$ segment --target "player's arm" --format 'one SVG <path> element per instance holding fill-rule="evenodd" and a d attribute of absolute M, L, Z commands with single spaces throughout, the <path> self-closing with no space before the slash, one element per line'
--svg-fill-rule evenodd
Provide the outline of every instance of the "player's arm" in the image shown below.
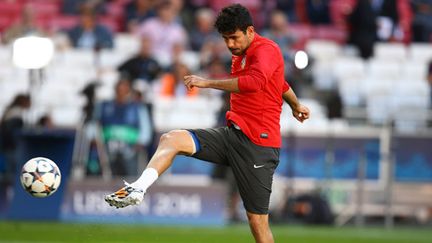
<path fill-rule="evenodd" d="M 183 81 L 188 89 L 193 87 L 204 88 L 212 88 L 232 92 L 239 92 L 244 93 L 253 92 L 257 92 L 264 87 L 267 81 L 267 76 L 273 73 L 277 66 L 278 65 L 269 65 L 274 62 L 274 57 L 280 55 L 279 50 L 269 45 L 266 45 L 261 47 L 250 56 L 248 58 L 249 65 L 246 72 L 236 77 L 220 80 L 209 80 L 195 75 L 185 76 Z"/>
<path fill-rule="evenodd" d="M 217 79 L 219 80 L 211 79 L 207 79 L 194 75 L 189 75 L 184 77 L 184 82 L 186 86 L 188 89 L 192 89 L 193 87 L 204 88 L 210 88 L 222 90 L 230 92 L 239 92 L 238 79 L 237 77 L 233 78 L 225 79 Z"/>
<path fill-rule="evenodd" d="M 284 92 L 282 96 L 285 102 L 291 107 L 293 115 L 298 121 L 302 122 L 310 117 L 310 112 L 308 108 L 300 103 L 296 95 L 292 89 L 293 88 L 289 88 L 288 90 Z"/>

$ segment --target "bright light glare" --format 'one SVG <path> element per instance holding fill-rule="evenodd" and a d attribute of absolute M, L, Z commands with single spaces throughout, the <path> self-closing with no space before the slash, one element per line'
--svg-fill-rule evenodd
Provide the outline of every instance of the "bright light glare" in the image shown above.
<path fill-rule="evenodd" d="M 44 38 L 40 37 L 31 36 L 29 37 L 23 37 L 16 40 L 13 44 L 13 63 L 18 67 L 28 69 L 37 69 L 42 68 L 49 64 L 54 54 L 54 45 L 52 41 L 48 38 Z"/>
<path fill-rule="evenodd" d="M 295 55 L 295 60 L 294 58 L 295 66 L 299 69 L 305 69 L 308 64 L 308 55 L 303 51 L 297 51 Z"/>

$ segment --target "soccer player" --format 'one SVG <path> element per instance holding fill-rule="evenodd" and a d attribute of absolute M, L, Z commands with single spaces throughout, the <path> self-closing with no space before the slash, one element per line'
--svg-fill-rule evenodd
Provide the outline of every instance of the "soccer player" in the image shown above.
<path fill-rule="evenodd" d="M 281 145 L 280 124 L 280 116 L 284 99 L 290 105 L 294 117 L 301 122 L 309 118 L 309 109 L 299 103 L 295 94 L 284 79 L 284 63 L 280 48 L 272 41 L 262 37 L 255 32 L 250 14 L 246 8 L 238 4 L 234 4 L 222 9 L 215 22 L 215 27 L 225 40 L 226 45 L 233 55 L 232 62 L 231 78 L 222 80 L 210 80 L 195 75 L 185 76 L 184 81 L 186 87 L 190 89 L 194 87 L 219 89 L 230 92 L 231 110 L 226 113 L 227 126 L 219 128 L 183 130 L 174 130 L 162 135 L 157 149 L 144 171 L 138 180 L 105 197 L 106 201 L 112 206 L 121 207 L 140 203 L 147 189 L 163 172 L 169 168 L 175 156 L 179 154 L 191 156 L 199 159 L 230 166 L 234 173 L 247 215 L 252 233 L 255 238 L 256 242 L 273 242 L 273 238 L 268 221 L 268 211 L 273 175 L 279 161 L 279 149 Z"/>

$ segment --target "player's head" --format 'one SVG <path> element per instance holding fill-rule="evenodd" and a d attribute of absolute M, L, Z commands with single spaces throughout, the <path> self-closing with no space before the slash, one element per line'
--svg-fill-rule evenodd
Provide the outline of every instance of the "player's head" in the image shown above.
<path fill-rule="evenodd" d="M 254 35 L 254 29 L 252 19 L 250 14 L 248 10 L 243 6 L 239 4 L 233 4 L 222 9 L 218 15 L 215 24 L 216 29 L 222 36 L 228 48 L 233 55 L 242 55 L 246 51 L 253 39 Z"/>

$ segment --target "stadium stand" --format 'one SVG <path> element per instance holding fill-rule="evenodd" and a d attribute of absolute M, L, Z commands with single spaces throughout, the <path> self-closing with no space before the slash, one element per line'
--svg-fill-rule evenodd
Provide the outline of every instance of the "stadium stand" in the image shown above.
<path fill-rule="evenodd" d="M 281 130 L 290 147 L 294 135 L 306 135 L 305 144 L 312 143 L 311 147 L 301 150 L 302 144 L 293 144 L 293 151 L 284 152 L 284 159 L 310 163 L 321 161 L 332 164 L 326 160 L 339 156 L 330 153 L 331 139 L 350 136 L 356 128 L 367 128 L 367 132 L 354 133 L 357 139 L 373 133 L 372 139 L 378 139 L 385 125 L 393 124 L 396 131 L 414 136 L 430 130 L 432 118 L 431 111 L 431 87 L 427 81 L 428 64 L 432 57 L 432 43 L 410 42 L 409 30 L 403 27 L 403 39 L 394 39 L 374 43 L 374 56 L 367 59 L 361 58 L 358 50 L 348 42 L 350 28 L 346 19 L 357 0 L 330 0 L 329 5 L 330 24 L 314 24 L 308 19 L 303 1 L 295 1 L 295 16 L 290 16 L 289 31 L 297 40 L 291 51 L 305 50 L 310 59 L 310 65 L 304 70 L 292 69 L 288 81 L 298 87 L 301 101 L 311 109 L 311 119 L 299 126 L 291 115 L 291 111 L 287 105 L 283 106 Z M 34 8 L 36 25 L 42 28 L 45 36 L 52 38 L 56 45 L 55 55 L 51 63 L 43 69 L 42 84 L 34 87 L 29 81 L 29 72 L 15 67 L 11 60 L 13 43 L 0 43 L 0 115 L 16 94 L 31 91 L 33 123 L 42 115 L 49 114 L 57 128 L 82 129 L 84 100 L 81 91 L 90 83 L 97 82 L 96 95 L 97 101 L 112 99 L 114 95 L 114 86 L 121 76 L 117 69 L 120 64 L 137 53 L 140 48 L 140 38 L 135 32 L 128 32 L 125 26 L 125 6 L 134 0 L 113 0 L 104 2 L 104 12 L 98 14 L 98 22 L 115 33 L 113 49 L 74 49 L 67 42 L 64 31 L 77 25 L 79 16 L 62 13 L 62 0 L 43 1 L 17 0 L 0 0 L 0 38 L 11 25 L 18 21 L 24 7 Z M 211 127 L 216 125 L 218 113 L 223 104 L 221 94 L 203 92 L 197 97 L 180 97 L 168 98 L 159 96 L 160 83 L 159 76 L 142 90 L 151 104 L 155 131 L 159 134 L 173 129 Z M 205 73 L 206 65 L 213 57 L 220 58 L 229 68 L 230 58 L 223 42 L 209 43 L 199 51 L 193 51 L 187 46 L 177 49 L 176 59 L 197 74 Z M 273 0 L 269 1 L 241 1 L 251 5 L 258 19 L 260 33 L 267 28 L 266 23 L 270 10 L 284 1 Z M 368 205 L 370 215 L 383 214 L 383 182 L 379 183 L 366 186 L 370 197 L 381 202 Z M 342 100 L 343 118 L 328 119 L 327 95 L 330 91 L 337 93 Z M 197 2 L 205 2 L 204 6 L 218 10 L 226 1 L 183 1 L 189 12 L 203 7 Z M 211 170 L 205 165 L 188 170 L 188 163 L 193 163 L 185 157 L 180 157 L 185 166 L 174 170 L 186 174 L 191 171 L 209 175 Z M 352 196 L 338 209 L 342 216 L 352 217 L 356 212 L 353 206 L 345 207 L 358 199 Z M 416 201 L 413 196 L 394 195 L 403 204 L 411 199 L 417 204 L 427 201 L 430 190 Z M 344 155 L 356 166 L 360 156 L 349 150 L 343 150 Z M 405 4 L 401 4 L 402 13 L 398 22 L 405 23 L 411 21 Z M 178 15 L 175 19 L 186 27 L 192 23 L 191 16 Z M 313 147 L 313 140 L 307 140 L 308 136 L 324 140 L 324 148 L 317 149 Z M 297 186 L 309 189 L 317 186 L 313 182 L 300 180 Z M 364 149 L 380 149 L 373 140 L 365 142 Z M 156 58 L 170 70 L 172 60 L 161 57 Z M 379 150 L 377 155 L 366 154 L 371 161 L 378 161 Z M 401 205 L 401 214 L 414 210 Z M 325 165 L 320 164 L 320 180 L 324 175 Z M 292 57 L 288 55 L 286 59 L 287 67 L 292 65 Z M 357 171 L 347 172 L 351 179 L 357 177 Z M 432 176 L 425 174 L 425 180 L 431 180 Z M 287 170 L 280 173 L 286 177 L 288 168 L 281 168 Z M 404 187 L 399 191 L 406 192 L 411 190 Z M 351 189 L 355 190 L 356 186 L 352 184 Z M 417 172 L 411 168 L 412 175 Z"/>

